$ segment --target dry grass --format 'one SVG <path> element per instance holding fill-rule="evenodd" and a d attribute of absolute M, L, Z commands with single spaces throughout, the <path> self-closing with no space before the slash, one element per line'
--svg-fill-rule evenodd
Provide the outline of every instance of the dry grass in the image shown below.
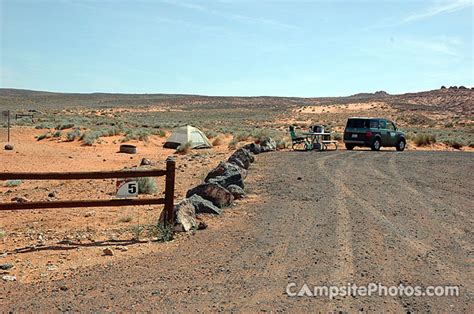
<path fill-rule="evenodd" d="M 215 146 L 219 146 L 223 145 L 225 141 L 223 136 L 224 135 L 220 134 L 213 140 L 212 145 Z"/>

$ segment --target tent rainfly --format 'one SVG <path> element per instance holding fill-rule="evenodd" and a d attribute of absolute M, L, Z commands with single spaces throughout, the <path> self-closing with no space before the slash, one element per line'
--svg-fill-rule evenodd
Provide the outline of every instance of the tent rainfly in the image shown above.
<path fill-rule="evenodd" d="M 191 145 L 191 148 L 208 148 L 212 147 L 212 146 L 205 134 L 197 128 L 188 125 L 186 126 L 180 127 L 174 130 L 169 138 L 168 138 L 163 147 L 166 148 L 172 148 L 176 149 L 181 145 L 185 144 L 190 141 Z"/>

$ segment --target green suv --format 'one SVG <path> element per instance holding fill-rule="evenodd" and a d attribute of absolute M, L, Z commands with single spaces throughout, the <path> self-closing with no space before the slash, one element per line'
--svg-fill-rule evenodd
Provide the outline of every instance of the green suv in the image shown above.
<path fill-rule="evenodd" d="M 378 151 L 382 146 L 387 147 L 396 147 L 397 151 L 404 151 L 406 144 L 405 134 L 399 130 L 393 122 L 389 120 L 381 118 L 363 118 L 355 117 L 348 119 L 344 133 L 344 141 L 346 149 L 351 150 L 356 146 L 370 147 L 373 151 Z"/>

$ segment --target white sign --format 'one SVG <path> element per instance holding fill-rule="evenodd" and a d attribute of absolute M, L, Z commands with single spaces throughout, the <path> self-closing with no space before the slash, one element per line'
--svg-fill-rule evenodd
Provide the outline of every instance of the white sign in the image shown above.
<path fill-rule="evenodd" d="M 138 183 L 135 179 L 131 178 L 133 179 L 117 179 L 117 184 L 116 182 L 117 190 L 116 197 L 119 198 L 124 198 L 137 197 L 138 195 Z"/>

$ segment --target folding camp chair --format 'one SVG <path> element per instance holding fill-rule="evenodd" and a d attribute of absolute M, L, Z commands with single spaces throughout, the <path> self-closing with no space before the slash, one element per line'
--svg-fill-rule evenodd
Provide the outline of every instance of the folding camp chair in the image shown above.
<path fill-rule="evenodd" d="M 294 126 L 290 125 L 289 128 L 290 135 L 292 142 L 292 146 L 293 150 L 297 150 L 296 147 L 303 145 L 304 150 L 310 150 L 311 148 L 311 143 L 309 142 L 307 137 L 299 136 L 297 136 L 295 130 Z"/>

